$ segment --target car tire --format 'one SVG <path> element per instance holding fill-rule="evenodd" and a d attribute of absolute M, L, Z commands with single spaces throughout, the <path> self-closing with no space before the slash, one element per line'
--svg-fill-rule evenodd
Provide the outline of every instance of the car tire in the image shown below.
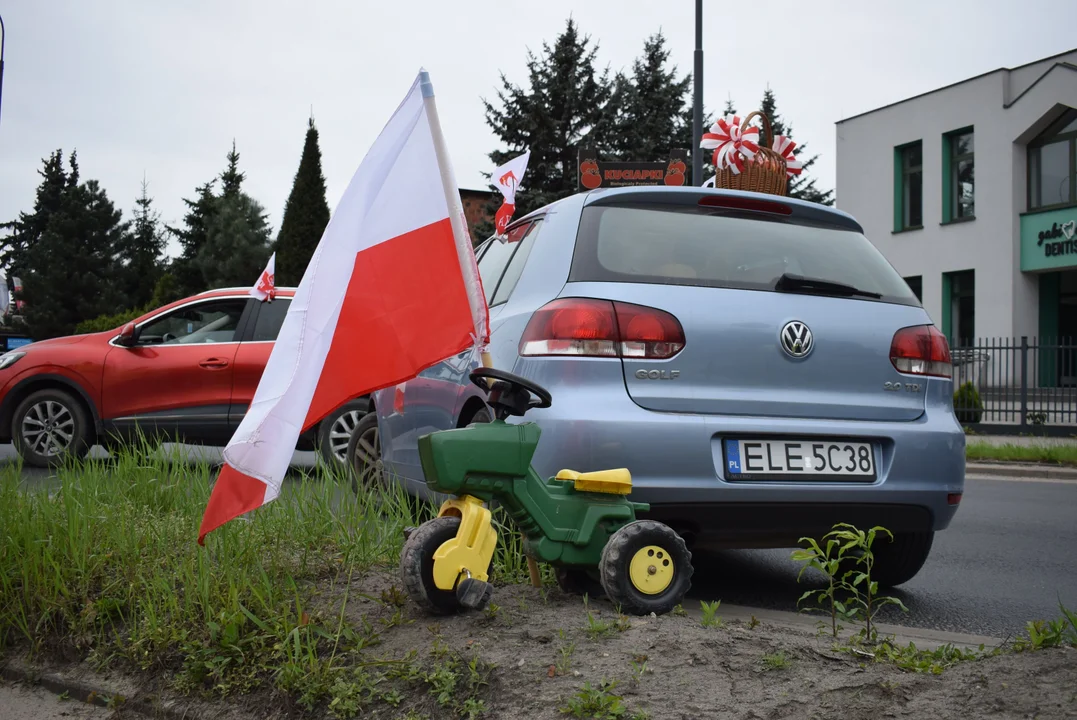
<path fill-rule="evenodd" d="M 872 569 L 872 580 L 877 581 L 880 587 L 895 587 L 909 581 L 916 576 L 926 562 L 933 544 L 934 532 L 920 532 L 918 533 L 895 533 L 892 543 L 884 533 L 877 535 L 872 547 L 874 561 Z"/>
<path fill-rule="evenodd" d="M 12 443 L 26 464 L 35 467 L 43 468 L 61 465 L 70 458 L 81 459 L 87 455 L 91 444 L 91 425 L 85 408 L 71 393 L 56 389 L 43 389 L 30 394 L 17 406 L 12 418 Z"/>
<path fill-rule="evenodd" d="M 352 477 L 353 488 L 356 492 L 367 491 L 384 485 L 377 412 L 369 412 L 362 416 L 352 433 L 347 448 L 348 467 Z"/>
<path fill-rule="evenodd" d="M 331 467 L 342 467 L 348 465 L 348 445 L 355 428 L 364 415 L 370 410 L 370 399 L 363 398 L 346 403 L 328 416 L 321 422 L 318 429 L 317 448 L 322 460 Z"/>

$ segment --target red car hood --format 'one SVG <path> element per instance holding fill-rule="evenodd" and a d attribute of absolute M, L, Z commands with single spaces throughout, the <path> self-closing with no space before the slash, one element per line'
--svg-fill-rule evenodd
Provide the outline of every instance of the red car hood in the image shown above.
<path fill-rule="evenodd" d="M 70 345 L 83 342 L 102 333 L 91 334 L 67 336 L 37 341 L 18 348 L 19 351 L 34 350 L 48 346 Z"/>

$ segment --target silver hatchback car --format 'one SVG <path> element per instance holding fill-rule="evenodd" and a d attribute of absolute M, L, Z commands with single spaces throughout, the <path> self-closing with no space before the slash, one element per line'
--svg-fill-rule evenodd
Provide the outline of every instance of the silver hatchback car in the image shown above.
<path fill-rule="evenodd" d="M 652 504 L 647 516 L 666 522 L 696 547 L 794 547 L 802 536 L 820 537 L 838 522 L 889 528 L 895 541 L 877 540 L 875 575 L 883 586 L 904 583 L 919 571 L 929 554 L 935 532 L 949 526 L 963 493 L 965 436 L 952 408 L 951 360 L 948 345 L 905 282 L 868 240 L 853 217 L 834 209 L 776 196 L 696 188 L 602 189 L 570 196 L 523 217 L 509 229 L 507 241 L 487 240 L 476 254 L 490 309 L 493 365 L 533 380 L 553 393 L 552 407 L 527 414 L 544 432 L 533 463 L 540 475 L 627 467 L 633 475 L 633 499 Z M 480 363 L 477 354 L 466 353 L 434 366 L 412 381 L 375 393 L 380 455 L 386 471 L 402 480 L 413 494 L 428 497 L 416 449 L 419 436 L 491 419 L 483 394 L 467 377 Z"/>

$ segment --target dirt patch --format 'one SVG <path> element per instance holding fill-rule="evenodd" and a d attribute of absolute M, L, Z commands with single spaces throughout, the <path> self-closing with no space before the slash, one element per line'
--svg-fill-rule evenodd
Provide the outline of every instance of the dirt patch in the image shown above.
<path fill-rule="evenodd" d="M 484 612 L 444 617 L 429 616 L 404 597 L 396 574 L 378 571 L 354 580 L 341 616 L 344 587 L 323 598 L 314 619 L 328 628 L 343 622 L 361 636 L 360 648 L 339 658 L 346 670 L 307 708 L 292 695 L 269 690 L 219 701 L 169 698 L 158 678 L 142 678 L 142 689 L 127 696 L 145 710 L 170 708 L 170 715 L 216 718 L 334 716 L 408 719 L 466 717 L 547 719 L 573 717 L 677 719 L 743 719 L 861 717 L 946 718 L 1077 718 L 1077 651 L 1069 648 L 1005 654 L 956 664 L 939 674 L 907 672 L 891 664 L 836 651 L 832 639 L 801 630 L 731 619 L 704 628 L 698 613 L 624 618 L 604 601 L 588 602 L 557 590 L 515 586 L 497 588 L 492 605 Z"/>

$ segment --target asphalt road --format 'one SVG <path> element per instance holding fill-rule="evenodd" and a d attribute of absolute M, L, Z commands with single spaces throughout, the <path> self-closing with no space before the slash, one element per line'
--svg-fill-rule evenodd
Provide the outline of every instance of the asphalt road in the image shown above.
<path fill-rule="evenodd" d="M 932 556 L 917 577 L 893 593 L 909 608 L 908 614 L 887 608 L 879 620 L 895 624 L 1004 638 L 1021 631 L 1028 620 L 1057 618 L 1059 598 L 1069 608 L 1077 611 L 1077 482 L 969 477 L 959 511 L 949 529 L 936 535 Z M 789 550 L 725 551 L 702 560 L 694 578 L 692 597 L 703 600 L 722 599 L 722 603 L 780 610 L 797 610 L 796 601 L 813 580 L 797 583 L 798 564 L 789 559 Z M 23 474 L 29 485 L 48 485 L 49 473 L 28 468 Z M 313 466 L 314 453 L 295 453 L 297 466 Z M 11 446 L 0 446 L 0 466 L 15 457 Z M 189 449 L 192 458 L 200 452 L 219 458 L 219 449 Z"/>
<path fill-rule="evenodd" d="M 1029 620 L 1059 618 L 1059 598 L 1069 609 L 1077 611 L 1077 482 L 968 477 L 960 509 L 948 530 L 936 534 L 932 552 L 922 571 L 912 580 L 889 594 L 901 599 L 910 611 L 906 614 L 895 608 L 885 608 L 879 620 L 893 624 L 1005 638 L 1022 631 Z M 812 585 L 796 583 L 799 564 L 789 560 L 790 550 L 726 551 L 706 560 L 692 594 L 701 599 L 719 599 L 729 604 L 795 611 L 797 598 Z"/>

